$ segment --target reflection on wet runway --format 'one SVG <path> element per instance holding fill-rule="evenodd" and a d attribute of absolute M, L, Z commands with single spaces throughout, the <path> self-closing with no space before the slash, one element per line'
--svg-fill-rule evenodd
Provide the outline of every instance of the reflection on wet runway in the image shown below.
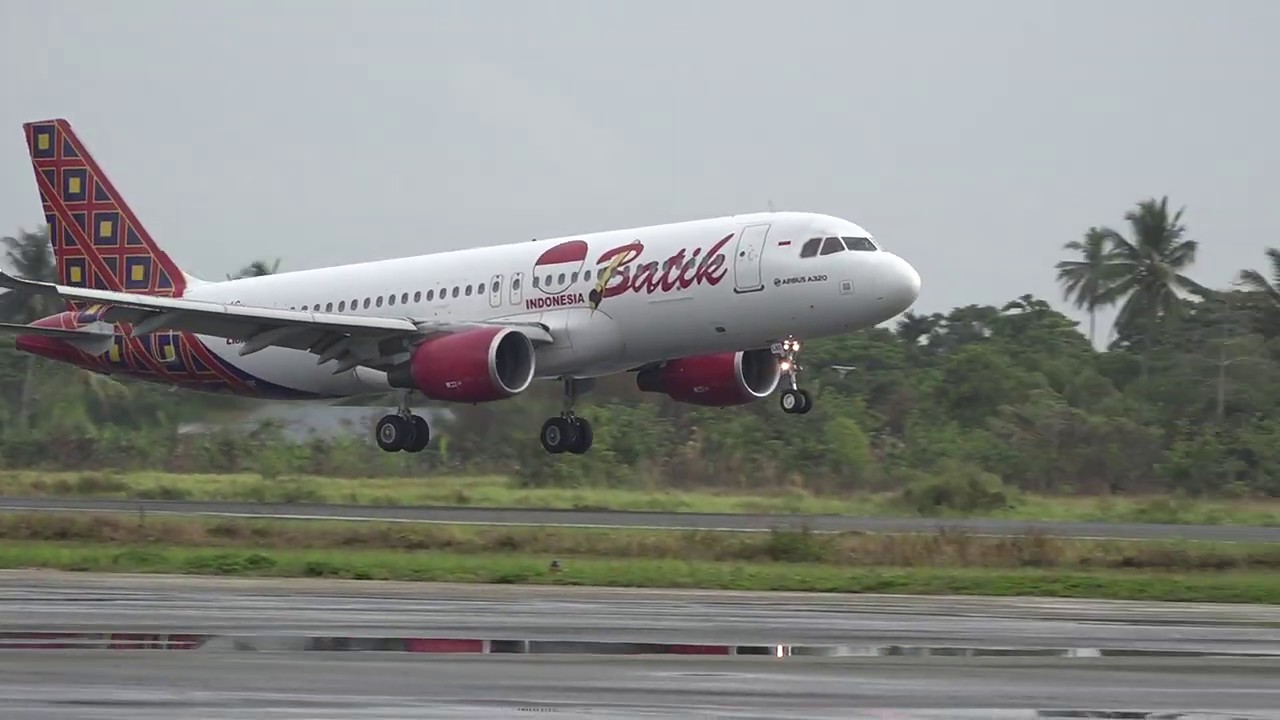
<path fill-rule="evenodd" d="M 1280 718 L 1280 608 L 1266 606 L 1138 603 L 1016 598 L 947 598 L 620 590 L 612 589 L 233 579 L 0 572 L 0 718 L 343 718 L 528 717 L 532 712 L 564 717 L 1046 718 L 1051 717 Z"/>

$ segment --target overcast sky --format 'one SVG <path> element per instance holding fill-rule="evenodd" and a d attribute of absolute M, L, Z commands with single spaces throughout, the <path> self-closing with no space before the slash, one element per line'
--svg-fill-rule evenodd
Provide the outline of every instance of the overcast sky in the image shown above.
<path fill-rule="evenodd" d="M 1064 244 L 1095 224 L 1123 225 L 1122 214 L 1144 197 L 1168 194 L 1203 247 L 1192 275 L 1206 284 L 1224 286 L 1241 266 L 1263 266 L 1263 247 L 1280 244 L 1280 1 L 986 0 L 783 2 L 682 0 L 515 2 L 225 2 L 4 0 L 0 10 L 0 232 L 43 222 L 20 125 L 27 120 L 66 116 L 154 235 L 186 272 L 215 279 L 254 258 L 280 257 L 292 269 L 767 209 L 801 209 L 831 213 L 860 223 L 921 271 L 924 288 L 916 310 L 930 312 L 970 303 L 1000 303 L 1027 291 L 1061 304 L 1053 268 Z"/>

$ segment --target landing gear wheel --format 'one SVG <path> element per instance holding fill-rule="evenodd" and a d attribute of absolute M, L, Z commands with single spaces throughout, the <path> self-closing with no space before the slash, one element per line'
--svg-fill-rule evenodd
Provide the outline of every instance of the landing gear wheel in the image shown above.
<path fill-rule="evenodd" d="M 375 432 L 376 440 L 380 448 L 387 452 L 396 452 L 402 450 L 411 439 L 413 428 L 407 420 L 399 415 L 386 415 L 378 421 Z"/>
<path fill-rule="evenodd" d="M 797 357 L 800 349 L 800 342 L 791 337 L 780 343 L 776 343 L 772 348 L 773 352 L 779 359 L 779 368 L 785 375 L 789 388 L 783 392 L 780 398 L 780 405 L 783 411 L 788 414 L 805 414 L 809 412 L 813 404 L 812 399 L 808 392 L 798 387 L 798 374 L 801 368 L 797 361 Z"/>
<path fill-rule="evenodd" d="M 811 397 L 807 390 L 803 389 L 795 390 L 802 397 L 802 404 L 801 409 L 797 411 L 800 414 L 806 414 L 813 408 L 813 402 Z"/>
<path fill-rule="evenodd" d="M 542 427 L 540 434 L 540 441 L 544 449 L 550 454 L 560 454 L 574 447 L 577 437 L 577 429 L 569 419 L 564 417 L 554 417 L 547 420 Z"/>
<path fill-rule="evenodd" d="M 411 437 L 407 439 L 402 448 L 403 451 L 413 453 L 422 452 L 428 446 L 430 438 L 430 432 L 429 425 L 423 417 L 417 415 L 413 415 L 411 420 L 407 424 L 411 429 Z"/>
<path fill-rule="evenodd" d="M 591 448 L 593 439 L 593 433 L 589 422 L 574 415 L 573 408 L 574 402 L 581 394 L 590 390 L 594 385 L 594 379 L 564 377 L 564 404 L 560 416 L 551 418 L 544 423 L 540 435 L 540 441 L 543 447 L 548 453 L 557 454 L 568 452 L 575 454 L 584 454 Z"/>
<path fill-rule="evenodd" d="M 780 404 L 781 408 L 785 413 L 792 414 L 806 414 L 811 406 L 811 401 L 807 392 L 803 390 L 790 389 L 783 392 L 780 398 Z"/>
<path fill-rule="evenodd" d="M 593 441 L 593 436 L 591 426 L 587 420 L 577 417 L 573 417 L 570 421 L 574 427 L 575 435 L 574 441 L 568 448 L 569 452 L 576 454 L 585 454 L 590 448 Z"/>

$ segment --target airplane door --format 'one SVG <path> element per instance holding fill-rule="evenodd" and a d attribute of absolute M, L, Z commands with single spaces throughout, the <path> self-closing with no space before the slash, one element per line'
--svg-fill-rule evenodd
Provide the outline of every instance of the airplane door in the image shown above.
<path fill-rule="evenodd" d="M 765 239 L 770 228 L 769 224 L 745 226 L 739 234 L 734 263 L 735 293 L 745 293 L 758 291 L 764 288 L 761 275 L 762 258 L 765 248 Z"/>
<path fill-rule="evenodd" d="M 492 275 L 489 285 L 489 300 L 491 307 L 497 308 L 501 306 L 502 300 L 502 275 Z"/>
<path fill-rule="evenodd" d="M 512 275 L 510 286 L 510 304 L 519 306 L 522 302 L 523 272 L 517 272 Z"/>

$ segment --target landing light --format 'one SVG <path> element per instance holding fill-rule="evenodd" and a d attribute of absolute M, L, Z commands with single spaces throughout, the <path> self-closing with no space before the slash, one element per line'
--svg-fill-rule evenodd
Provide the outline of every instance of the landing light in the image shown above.
<path fill-rule="evenodd" d="M 781 371 L 786 372 L 790 371 L 791 363 L 788 361 L 784 360 L 780 362 L 779 367 Z"/>

